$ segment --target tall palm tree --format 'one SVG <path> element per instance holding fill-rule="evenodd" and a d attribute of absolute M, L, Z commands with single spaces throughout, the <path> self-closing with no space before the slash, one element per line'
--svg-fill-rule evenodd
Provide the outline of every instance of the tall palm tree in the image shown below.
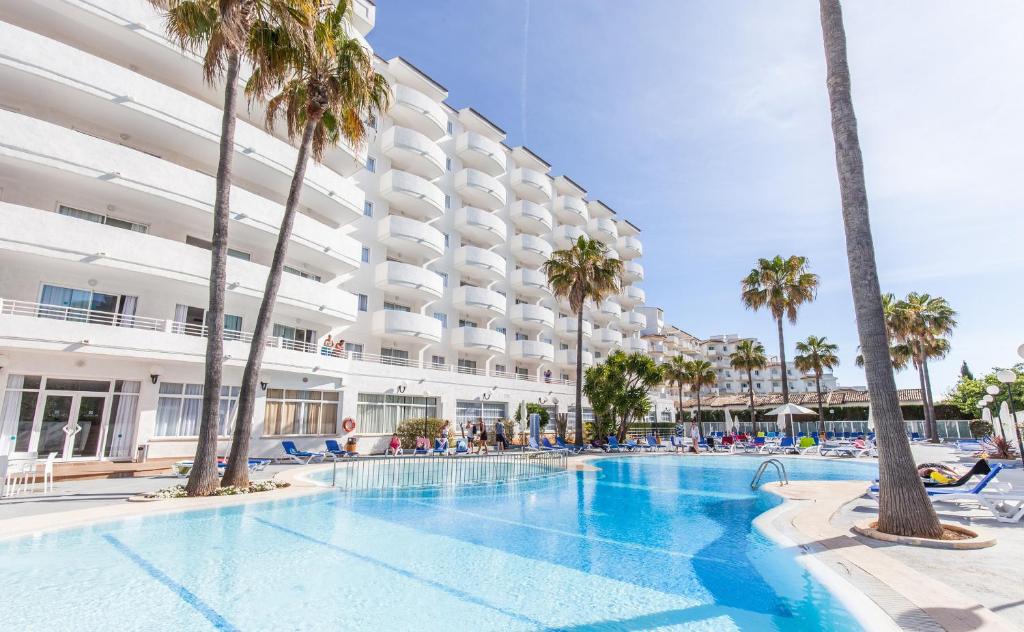
<path fill-rule="evenodd" d="M 895 383 L 871 233 L 863 165 L 852 98 L 841 5 L 839 0 L 819 0 L 820 12 L 827 68 L 827 88 L 829 96 L 851 283 L 860 343 L 879 445 L 880 499 L 878 529 L 886 533 L 910 536 L 939 537 L 943 531 L 918 475 L 905 431 Z"/>
<path fill-rule="evenodd" d="M 806 257 L 793 255 L 785 259 L 778 255 L 771 259 L 760 258 L 758 264 L 741 282 L 742 300 L 746 308 L 756 310 L 765 306 L 776 320 L 779 340 L 779 355 L 782 374 L 782 391 L 784 403 L 789 403 L 789 388 L 783 326 L 783 318 L 787 317 L 791 324 L 796 324 L 798 308 L 803 304 L 814 300 L 819 282 L 818 276 L 808 271 L 808 261 Z"/>
<path fill-rule="evenodd" d="M 343 138 L 354 146 L 360 146 L 367 135 L 364 119 L 388 108 L 390 88 L 386 79 L 374 71 L 372 54 L 346 32 L 351 10 L 350 0 L 339 0 L 335 6 L 322 9 L 307 41 L 271 38 L 279 44 L 270 56 L 276 64 L 258 68 L 247 83 L 246 90 L 251 100 L 260 101 L 272 91 L 280 91 L 267 102 L 266 127 L 271 130 L 279 114 L 286 120 L 289 139 L 300 137 L 296 162 L 277 241 L 254 330 L 240 390 L 237 416 L 228 466 L 222 481 L 223 486 L 247 487 L 249 482 L 248 456 L 258 377 L 295 217 L 310 153 L 319 162 L 326 150 Z"/>
<path fill-rule="evenodd" d="M 686 384 L 690 386 L 696 393 L 697 405 L 696 418 L 696 422 L 700 436 L 704 436 L 701 417 L 701 392 L 702 388 L 712 386 L 717 383 L 717 376 L 713 366 L 709 361 L 703 360 L 690 360 L 685 362 L 684 378 Z"/>
<path fill-rule="evenodd" d="M 746 371 L 748 380 L 748 391 L 752 432 L 756 437 L 756 415 L 754 405 L 754 393 L 752 375 L 753 370 L 761 370 L 765 368 L 768 362 L 763 345 L 756 340 L 748 339 L 737 343 L 736 350 L 730 357 L 730 366 L 739 371 Z"/>
<path fill-rule="evenodd" d="M 687 385 L 687 361 L 685 357 L 681 356 L 673 356 L 669 362 L 664 364 L 662 369 L 665 382 L 676 387 L 677 391 L 678 404 L 677 411 L 677 421 L 681 421 L 683 408 L 682 404 L 683 400 L 682 395 L 683 391 L 683 387 Z"/>
<path fill-rule="evenodd" d="M 825 369 L 832 369 L 839 365 L 839 358 L 836 354 L 839 345 L 827 342 L 827 337 L 819 337 L 811 335 L 804 341 L 797 342 L 796 347 L 798 354 L 794 359 L 795 367 L 800 371 L 806 373 L 811 372 L 815 377 L 819 419 L 819 436 L 825 437 L 826 433 L 823 409 L 823 403 L 820 380 Z"/>
<path fill-rule="evenodd" d="M 314 0 L 149 0 L 152 5 L 164 13 L 166 30 L 170 38 L 184 50 L 202 55 L 204 80 L 211 84 L 222 77 L 224 82 L 224 98 L 214 203 L 209 292 L 209 303 L 206 315 L 206 343 L 204 386 L 199 434 L 194 462 L 186 487 L 189 496 L 203 496 L 211 493 L 219 486 L 216 457 L 223 359 L 223 337 L 231 178 L 240 66 L 245 59 L 258 68 L 265 59 L 266 41 L 257 34 L 267 32 L 264 26 L 270 24 L 279 25 L 282 36 L 299 38 L 304 27 L 309 25 Z"/>
<path fill-rule="evenodd" d="M 927 432 L 930 442 L 938 443 L 937 428 L 928 370 L 928 359 L 942 357 L 948 352 L 949 343 L 943 336 L 951 334 L 956 325 L 956 313 L 944 298 L 915 292 L 910 292 L 906 298 L 896 303 L 892 313 L 891 326 L 900 340 L 908 346 L 914 365 L 918 369 L 921 386 Z"/>
<path fill-rule="evenodd" d="M 622 266 L 621 260 L 608 258 L 608 249 L 600 242 L 581 235 L 571 248 L 555 251 L 543 266 L 549 285 L 557 298 L 566 298 L 577 318 L 576 378 L 575 411 L 575 445 L 583 446 L 582 389 L 583 310 L 587 299 L 599 304 L 604 298 L 618 292 Z"/>

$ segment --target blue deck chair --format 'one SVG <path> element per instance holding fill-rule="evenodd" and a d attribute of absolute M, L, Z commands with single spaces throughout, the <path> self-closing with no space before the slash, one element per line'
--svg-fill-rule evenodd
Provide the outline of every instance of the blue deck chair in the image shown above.
<path fill-rule="evenodd" d="M 429 451 L 434 454 L 448 455 L 448 443 L 446 439 L 441 439 L 439 438 L 434 440 L 434 447 Z"/>
<path fill-rule="evenodd" d="M 574 454 L 578 454 L 583 452 L 588 449 L 586 445 L 578 447 L 574 445 L 570 445 L 565 442 L 564 438 L 560 437 L 556 437 L 556 444 L 559 449 L 566 450 Z"/>
<path fill-rule="evenodd" d="M 780 453 L 784 454 L 789 453 L 799 453 L 799 450 L 796 448 L 793 437 L 785 436 L 780 440 L 778 444 L 768 446 L 768 454 Z"/>
<path fill-rule="evenodd" d="M 933 502 L 965 500 L 969 500 L 980 495 L 983 491 L 995 478 L 1004 466 L 1001 464 L 997 464 L 971 488 L 967 490 L 960 488 L 926 488 L 928 495 Z M 879 485 L 875 484 L 868 488 L 869 495 L 877 500 L 879 492 Z"/>
<path fill-rule="evenodd" d="M 322 452 L 310 452 L 297 449 L 294 441 L 287 440 L 282 442 L 282 446 L 285 452 L 285 457 L 299 464 L 308 464 L 315 459 L 323 460 L 326 455 Z"/>
<path fill-rule="evenodd" d="M 416 455 L 427 455 L 429 451 L 430 447 L 429 439 L 425 437 L 416 437 L 416 445 L 413 454 Z"/>
<path fill-rule="evenodd" d="M 540 451 L 540 447 L 535 439 L 531 436 L 528 440 L 528 445 L 524 449 L 532 451 Z"/>
<path fill-rule="evenodd" d="M 547 437 L 542 438 L 541 450 L 548 451 L 557 451 L 562 449 L 554 445 L 553 445 Z"/>
<path fill-rule="evenodd" d="M 657 451 L 666 447 L 658 442 L 657 438 L 653 435 L 648 435 L 646 437 L 649 448 L 654 451 Z"/>
<path fill-rule="evenodd" d="M 466 439 L 461 438 L 456 441 L 455 452 L 456 455 L 461 454 L 469 454 L 468 444 Z"/>
<path fill-rule="evenodd" d="M 624 446 L 620 445 L 616 437 L 612 435 L 608 435 L 607 439 L 609 451 L 620 452 L 627 448 Z"/>
<path fill-rule="evenodd" d="M 916 432 L 912 432 L 910 436 L 910 440 L 913 442 L 917 442 L 921 440 L 921 436 L 920 434 Z"/>
<path fill-rule="evenodd" d="M 350 452 L 343 449 L 339 444 L 337 440 L 329 439 L 325 441 L 327 452 L 335 457 L 356 457 L 359 455 L 355 452 Z"/>

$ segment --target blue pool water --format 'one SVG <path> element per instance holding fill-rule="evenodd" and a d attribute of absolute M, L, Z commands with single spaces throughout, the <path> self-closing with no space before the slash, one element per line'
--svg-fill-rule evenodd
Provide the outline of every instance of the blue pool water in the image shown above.
<path fill-rule="evenodd" d="M 778 548 L 751 526 L 756 516 L 781 502 L 773 494 L 748 488 L 758 459 L 733 457 L 624 457 L 598 461 L 599 472 L 571 473 L 534 482 L 459 491 L 422 490 L 395 495 L 326 493 L 300 499 L 136 519 L 0 543 L 0 630 L 308 630 L 318 629 L 445 630 L 857 630 L 859 624 L 795 560 L 792 552 Z M 786 459 L 791 479 L 874 479 L 874 465 L 848 462 Z"/>

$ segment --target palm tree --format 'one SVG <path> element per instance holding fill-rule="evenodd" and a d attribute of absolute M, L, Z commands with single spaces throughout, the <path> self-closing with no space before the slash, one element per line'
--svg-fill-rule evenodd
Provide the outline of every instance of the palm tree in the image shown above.
<path fill-rule="evenodd" d="M 879 445 L 880 496 L 878 530 L 892 534 L 936 538 L 942 535 L 942 528 L 921 482 L 912 456 L 901 413 L 889 350 L 889 336 L 886 327 L 870 226 L 864 171 L 851 92 L 845 33 L 840 0 L 819 0 L 820 12 L 827 68 L 827 86 L 831 107 L 832 123 L 852 291 L 861 348 Z"/>
<path fill-rule="evenodd" d="M 921 385 L 925 419 L 929 440 L 934 443 L 938 443 L 937 428 L 928 372 L 928 359 L 945 356 L 949 349 L 949 343 L 943 336 L 949 335 L 956 326 L 956 313 L 944 298 L 919 293 L 911 292 L 906 298 L 896 303 L 892 312 L 891 326 L 899 340 L 908 346 L 913 363 L 918 370 Z"/>
<path fill-rule="evenodd" d="M 265 59 L 266 41 L 257 34 L 267 32 L 266 25 L 275 24 L 284 37 L 298 37 L 312 14 L 313 0 L 149 0 L 153 6 L 164 12 L 167 34 L 184 50 L 202 54 L 204 80 L 211 84 L 222 76 L 224 81 L 224 98 L 214 202 L 209 302 L 206 318 L 206 343 L 204 386 L 199 434 L 194 462 L 186 487 L 189 496 L 208 496 L 219 486 L 216 457 L 223 358 L 223 341 L 230 196 L 239 75 L 242 60 L 248 60 L 257 68 Z"/>
<path fill-rule="evenodd" d="M 737 343 L 736 350 L 730 357 L 730 366 L 734 369 L 747 372 L 750 413 L 753 433 L 756 437 L 756 415 L 754 405 L 754 393 L 752 375 L 753 370 L 763 370 L 767 364 L 767 359 L 763 345 L 756 340 L 748 339 Z"/>
<path fill-rule="evenodd" d="M 681 356 L 673 356 L 669 362 L 664 364 L 662 369 L 665 382 L 676 387 L 677 391 L 678 404 L 677 413 L 677 421 L 682 421 L 683 401 L 682 395 L 684 386 L 687 385 L 687 361 L 685 357 Z"/>
<path fill-rule="evenodd" d="M 811 335 L 804 341 L 797 342 L 796 347 L 798 354 L 794 359 L 794 364 L 798 370 L 805 373 L 812 372 L 815 378 L 819 418 L 819 437 L 825 437 L 826 433 L 823 409 L 823 403 L 820 380 L 825 369 L 832 369 L 839 364 L 839 358 L 836 354 L 839 345 L 827 342 L 827 337 L 819 337 Z"/>
<path fill-rule="evenodd" d="M 608 296 L 618 292 L 622 266 L 621 260 L 608 258 L 607 249 L 601 242 L 580 236 L 570 249 L 555 251 L 542 267 L 555 297 L 568 299 L 571 308 L 577 317 L 577 342 L 575 412 L 575 445 L 583 446 L 582 387 L 583 310 L 587 299 L 598 303 Z"/>
<path fill-rule="evenodd" d="M 701 388 L 712 386 L 717 382 L 717 376 L 713 366 L 709 361 L 703 360 L 690 360 L 685 362 L 684 379 L 685 383 L 695 390 L 697 402 L 696 421 L 700 436 L 704 436 L 701 418 Z"/>
<path fill-rule="evenodd" d="M 256 69 L 245 88 L 251 100 L 262 100 L 271 90 L 280 89 L 267 103 L 266 126 L 271 130 L 278 115 L 284 115 L 290 140 L 301 136 L 294 170 L 277 241 L 253 335 L 240 389 L 237 417 L 227 469 L 222 481 L 223 486 L 247 487 L 249 482 L 247 463 L 257 384 L 294 220 L 299 202 L 309 155 L 320 162 L 326 150 L 343 138 L 354 146 L 361 146 L 366 136 L 365 118 L 388 108 L 390 88 L 386 79 L 374 71 L 372 54 L 346 32 L 351 6 L 349 0 L 339 0 L 336 6 L 322 9 L 307 41 L 270 38 L 281 43 L 271 56 L 276 65 Z"/>
<path fill-rule="evenodd" d="M 808 271 L 808 261 L 806 257 L 793 255 L 786 259 L 778 255 L 771 259 L 760 258 L 758 264 L 741 282 L 743 304 L 749 309 L 757 310 L 765 306 L 776 320 L 779 340 L 779 355 L 782 374 L 782 390 L 784 403 L 789 403 L 789 389 L 783 327 L 783 317 L 787 317 L 791 324 L 796 324 L 798 308 L 803 304 L 814 300 L 819 281 L 818 276 Z"/>

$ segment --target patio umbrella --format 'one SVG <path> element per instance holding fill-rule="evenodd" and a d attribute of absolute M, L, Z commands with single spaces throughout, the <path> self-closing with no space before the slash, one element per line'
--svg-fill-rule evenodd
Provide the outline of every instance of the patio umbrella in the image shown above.
<path fill-rule="evenodd" d="M 785 430 L 787 418 L 791 421 L 799 417 L 808 417 L 812 418 L 817 416 L 816 412 L 807 408 L 792 403 L 788 403 L 778 407 L 766 413 L 766 416 L 777 416 L 777 427 L 781 430 Z"/>
<path fill-rule="evenodd" d="M 869 403 L 868 409 L 867 420 L 867 426 L 870 431 L 875 431 L 875 426 L 873 418 L 873 412 L 871 407 Z"/>
<path fill-rule="evenodd" d="M 999 410 L 999 422 L 1002 432 L 1005 436 L 1008 443 L 1012 445 L 1016 436 L 1014 421 L 1010 414 L 1007 401 L 1003 401 Z"/>
<path fill-rule="evenodd" d="M 725 431 L 728 433 L 733 426 L 734 422 L 729 409 L 724 407 Z"/>

